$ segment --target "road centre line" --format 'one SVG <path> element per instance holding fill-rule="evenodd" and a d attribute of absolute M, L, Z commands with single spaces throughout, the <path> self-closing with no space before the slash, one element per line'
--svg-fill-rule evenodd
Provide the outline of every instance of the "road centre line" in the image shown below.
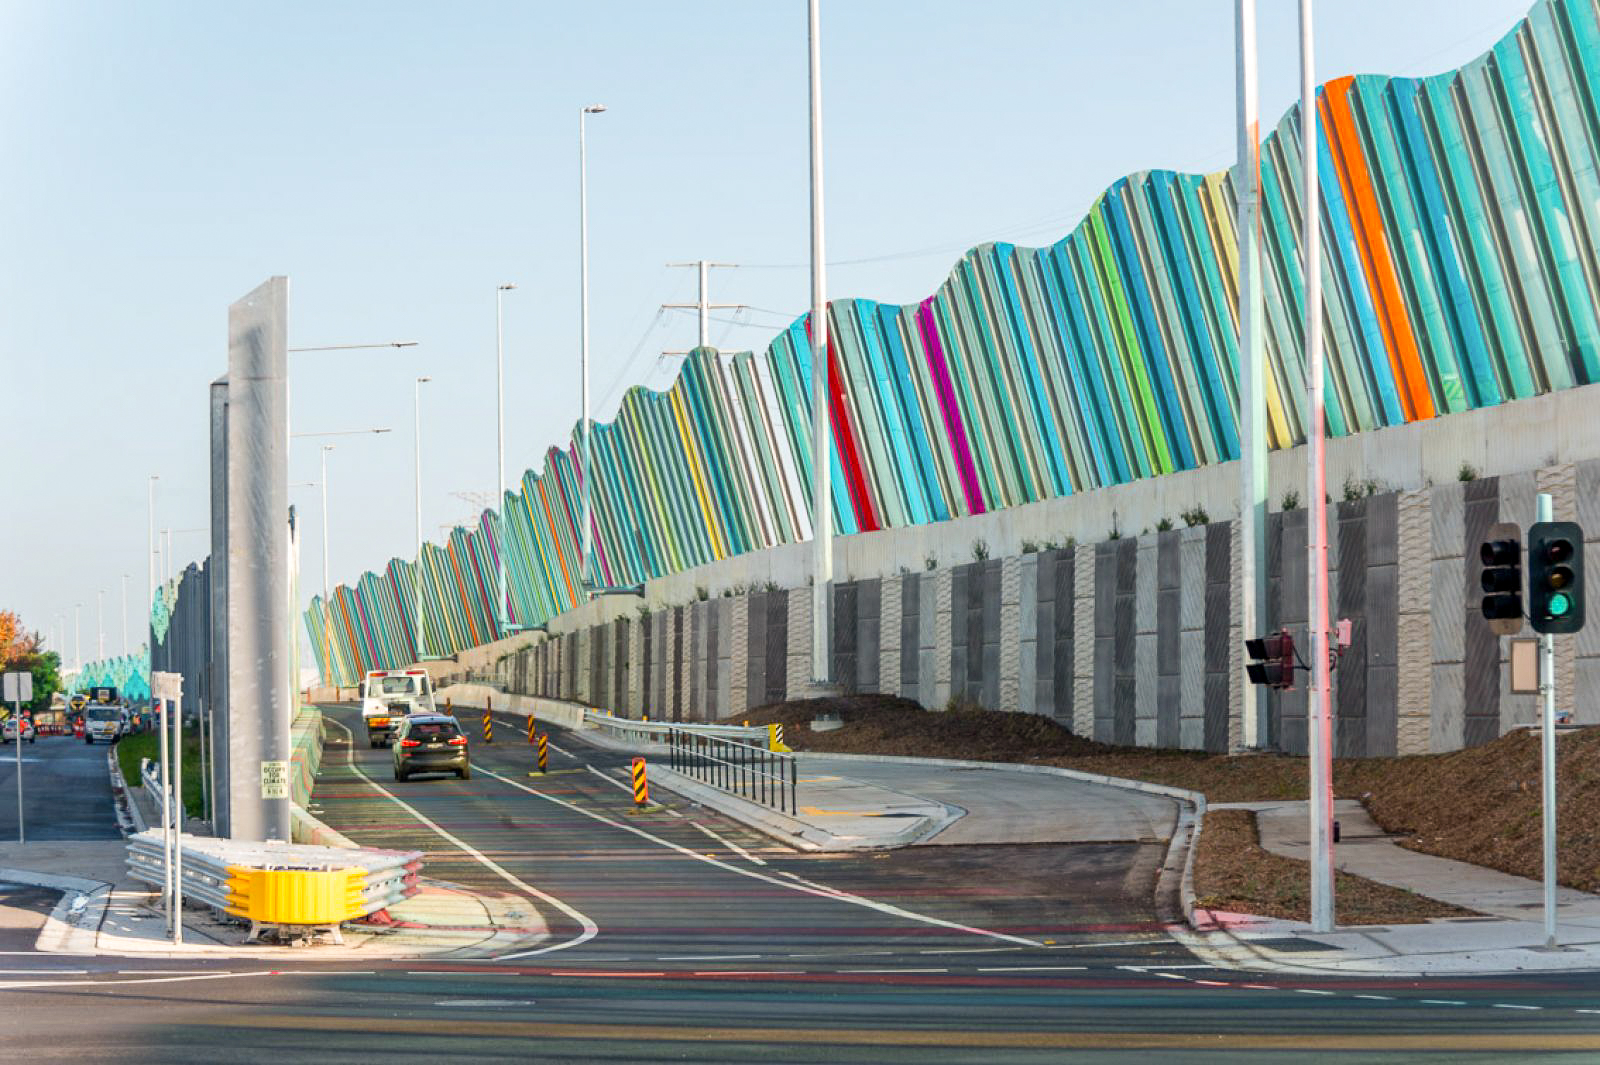
<path fill-rule="evenodd" d="M 1080 971 L 1087 970 L 1089 966 L 1008 966 L 1004 967 L 977 967 L 976 972 L 1023 972 L 1046 971 Z"/>
<path fill-rule="evenodd" d="M 1525 1010 L 1540 1010 L 1544 1008 L 1538 1005 L 1499 1003 L 1493 1003 L 1490 1008 L 1495 1008 Z"/>
<path fill-rule="evenodd" d="M 948 973 L 950 969 L 944 968 L 887 968 L 883 969 L 871 968 L 858 968 L 854 969 L 838 969 L 837 972 L 843 974 L 892 974 L 915 973 Z"/>
<path fill-rule="evenodd" d="M 728 955 L 701 955 L 679 956 L 659 956 L 654 959 L 664 961 L 668 960 L 679 961 L 746 960 L 758 959 L 763 956 L 759 954 L 732 954 Z"/>
<path fill-rule="evenodd" d="M 1042 946 L 1037 941 L 1018 936 L 960 924 L 906 910 L 896 906 L 796 878 L 798 886 L 756 870 L 746 869 L 713 857 L 706 856 L 632 825 L 625 824 L 552 795 L 539 791 L 511 778 L 484 768 L 484 773 L 513 787 L 609 826 L 635 835 L 685 856 L 729 872 L 771 884 L 935 926 L 1033 947 Z M 497 960 L 509 960 L 530 955 L 519 953 L 499 956 Z"/>
<path fill-rule="evenodd" d="M 598 925 L 581 912 L 562 901 L 524 882 L 468 844 L 452 835 L 368 776 L 354 760 L 354 736 L 350 729 L 336 719 L 328 718 L 330 722 L 345 732 L 350 742 L 346 748 L 347 765 L 372 787 L 433 831 L 531 897 L 544 901 L 580 924 L 580 935 L 564 942 L 520 953 L 516 957 L 526 957 L 548 953 L 577 946 L 595 937 L 599 931 Z M 507 779 L 491 772 L 490 774 L 502 780 Z"/>
<path fill-rule="evenodd" d="M 766 861 L 756 857 L 740 846 L 726 839 L 697 821 L 688 822 L 706 835 L 722 844 L 740 856 L 757 865 L 763 866 L 768 865 Z"/>

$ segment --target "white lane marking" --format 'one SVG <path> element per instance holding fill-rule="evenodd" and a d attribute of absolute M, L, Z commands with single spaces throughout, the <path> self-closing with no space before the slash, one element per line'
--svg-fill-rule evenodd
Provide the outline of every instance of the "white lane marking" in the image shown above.
<path fill-rule="evenodd" d="M 1336 992 L 1317 989 L 1298 988 L 1293 990 L 1297 993 L 1325 996 L 1332 996 Z"/>
<path fill-rule="evenodd" d="M 790 970 L 724 970 L 694 971 L 690 975 L 699 976 L 753 976 L 776 975 L 802 975 L 805 970 Z"/>
<path fill-rule="evenodd" d="M 602 780 L 622 790 L 631 797 L 632 793 L 631 782 L 627 782 L 611 777 L 591 764 L 586 764 L 585 768 Z M 669 807 L 664 807 L 662 811 L 681 819 L 684 815 Z"/>
<path fill-rule="evenodd" d="M 896 906 L 795 878 L 800 884 L 791 884 L 761 872 L 736 866 L 716 858 L 704 855 L 631 825 L 626 824 L 529 787 L 516 780 L 483 768 L 484 773 L 513 787 L 609 826 L 635 835 L 685 856 L 729 872 L 793 890 L 859 906 L 879 912 L 935 926 L 1033 947 L 1040 946 L 1039 942 L 1022 937 L 960 924 L 906 910 Z M 509 960 L 529 956 L 526 952 L 498 956 L 496 960 Z"/>
<path fill-rule="evenodd" d="M 761 958 L 760 954 L 728 954 L 726 955 L 700 955 L 678 956 L 658 956 L 653 960 L 675 960 L 698 961 L 723 960 L 749 960 Z"/>
<path fill-rule="evenodd" d="M 446 1006 L 466 1008 L 490 1008 L 523 1007 L 537 1005 L 535 1000 L 468 999 L 447 999 L 435 1001 L 433 1006 Z"/>
<path fill-rule="evenodd" d="M 1426 999 L 1418 1001 L 1422 1004 L 1461 1006 L 1467 1005 L 1464 1001 L 1450 1000 L 1443 1000 Z"/>
<path fill-rule="evenodd" d="M 564 942 L 519 953 L 515 957 L 529 957 L 578 946 L 594 938 L 599 932 L 598 925 L 581 912 L 559 899 L 527 884 L 470 845 L 454 836 L 372 779 L 354 761 L 354 737 L 350 730 L 339 721 L 329 718 L 330 722 L 341 729 L 350 738 L 350 746 L 346 748 L 347 764 L 372 787 L 457 848 L 471 856 L 521 891 L 554 907 L 578 923 L 582 929 L 579 935 Z M 500 779 L 507 779 L 487 770 L 483 770 Z"/>
<path fill-rule="evenodd" d="M 727 847 L 735 853 L 756 865 L 763 866 L 767 865 L 766 861 L 751 854 L 745 849 L 721 836 L 698 822 L 689 822 L 698 830 Z"/>
<path fill-rule="evenodd" d="M 1216 987 L 1228 987 L 1233 985 L 1226 982 L 1210 980 L 1197 979 L 1191 981 L 1198 985 Z"/>
<path fill-rule="evenodd" d="M 1176 973 L 1164 972 L 1156 972 L 1149 975 L 1153 975 L 1174 980 L 1188 981 L 1191 979 Z"/>
<path fill-rule="evenodd" d="M 1588 1014 L 1600 1014 L 1600 1009 L 1591 1009 L 1577 1008 L 1573 1012 Z"/>
<path fill-rule="evenodd" d="M 1271 985 L 1249 984 L 1242 984 L 1241 987 L 1246 989 L 1263 990 L 1278 990 Z M 1356 996 L 1359 997 L 1370 997 L 1381 998 L 1384 996 Z"/>
<path fill-rule="evenodd" d="M 1353 996 L 1359 999 L 1381 1001 L 1394 1001 L 1394 997 L 1374 994 L 1357 994 Z"/>
<path fill-rule="evenodd" d="M 1215 969 L 1216 966 L 1208 964 L 1182 964 L 1170 965 L 1158 963 L 1146 964 L 1148 965 L 1128 964 L 1119 965 L 1115 968 L 1142 973 L 1157 969 L 1165 971 L 1193 970 L 1202 969 Z"/>
<path fill-rule="evenodd" d="M 1052 944 L 1046 945 L 1046 949 L 1057 950 L 1080 949 L 1088 949 L 1100 947 L 1109 947 L 1155 945 L 1172 942 L 1169 936 L 1149 939 L 1126 941 L 1102 942 L 1090 942 L 1063 944 Z M 1197 967 L 1211 967 L 1209 966 L 1193 966 Z"/>
<path fill-rule="evenodd" d="M 111 986 L 154 984 L 251 977 L 265 977 L 278 975 L 270 970 L 253 970 L 244 972 L 229 972 L 198 975 L 160 977 L 145 979 L 105 980 L 11 981 L 0 982 L 0 990 L 13 990 L 43 987 L 66 986 L 88 988 Z"/>
<path fill-rule="evenodd" d="M 1086 970 L 1088 966 L 1011 966 L 1007 967 L 977 967 L 976 972 L 1022 972 L 1045 971 L 1081 971 Z"/>
<path fill-rule="evenodd" d="M 1544 1007 L 1537 1005 L 1500 1003 L 1491 1004 L 1491 1008 L 1497 1008 L 1523 1010 L 1542 1010 Z"/>
<path fill-rule="evenodd" d="M 915 952 L 922 955 L 934 955 L 1007 952 L 1021 951 L 1021 947 L 983 947 L 975 948 L 924 949 Z"/>

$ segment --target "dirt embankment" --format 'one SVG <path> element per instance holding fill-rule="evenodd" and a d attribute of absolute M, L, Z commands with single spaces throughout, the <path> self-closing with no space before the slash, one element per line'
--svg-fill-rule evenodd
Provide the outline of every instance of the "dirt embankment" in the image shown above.
<path fill-rule="evenodd" d="M 775 704 L 745 714 L 751 723 L 782 723 L 788 744 L 800 750 L 934 757 L 1053 765 L 1201 791 L 1211 803 L 1304 798 L 1308 790 L 1305 758 L 1270 754 L 1223 755 L 1112 746 L 1083 739 L 1047 717 L 970 708 L 931 712 L 908 700 L 890 696 L 866 695 Z M 1403 845 L 1536 879 L 1542 875 L 1538 734 L 1519 730 L 1483 746 L 1447 754 L 1335 760 L 1334 785 L 1337 797 L 1363 800 L 1381 828 L 1404 835 Z M 1575 730 L 1558 738 L 1560 881 L 1587 892 L 1600 889 L 1600 728 Z M 844 727 L 828 732 L 810 732 L 809 721 L 824 711 L 840 714 Z"/>

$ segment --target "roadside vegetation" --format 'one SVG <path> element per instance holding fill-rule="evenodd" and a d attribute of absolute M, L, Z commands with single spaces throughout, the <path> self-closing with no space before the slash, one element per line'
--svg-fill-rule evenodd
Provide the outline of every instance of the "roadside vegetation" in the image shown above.
<path fill-rule="evenodd" d="M 798 750 L 933 757 L 1052 765 L 1199 791 L 1212 803 L 1303 799 L 1308 791 L 1306 758 L 1273 754 L 1224 755 L 1112 746 L 1075 736 L 1055 721 L 1039 715 L 997 712 L 955 701 L 947 711 L 929 711 L 908 700 L 881 694 L 797 701 L 758 708 L 743 716 L 753 724 L 782 723 L 787 744 Z M 1361 800 L 1384 831 L 1400 835 L 1402 846 L 1538 880 L 1542 874 L 1538 733 L 1518 730 L 1482 746 L 1445 754 L 1334 760 L 1335 796 Z M 1600 891 L 1600 823 L 1591 814 L 1600 807 L 1600 728 L 1583 728 L 1558 737 L 1559 882 L 1584 891 Z M 823 711 L 840 714 L 844 727 L 825 732 L 810 733 L 809 721 Z"/>
<path fill-rule="evenodd" d="M 153 731 L 124 737 L 116 744 L 115 751 L 120 770 L 127 785 L 133 788 L 140 787 L 139 766 L 142 758 L 159 761 L 159 736 Z M 183 799 L 187 816 L 198 819 L 204 815 L 199 738 L 186 736 L 184 742 L 182 773 Z"/>

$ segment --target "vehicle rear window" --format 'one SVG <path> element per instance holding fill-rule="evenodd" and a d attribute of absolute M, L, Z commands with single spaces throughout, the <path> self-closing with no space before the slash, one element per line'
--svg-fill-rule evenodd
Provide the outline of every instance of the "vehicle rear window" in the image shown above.
<path fill-rule="evenodd" d="M 381 680 L 381 690 L 383 695 L 403 695 L 412 694 L 414 689 L 411 677 L 386 677 Z"/>
<path fill-rule="evenodd" d="M 92 721 L 102 722 L 105 721 L 113 721 L 117 719 L 119 715 L 119 711 L 113 708 L 105 707 L 99 708 L 90 708 L 87 712 L 87 718 Z"/>
<path fill-rule="evenodd" d="M 416 722 L 411 725 L 407 734 L 409 738 L 420 739 L 448 739 L 459 735 L 459 729 L 454 723 L 446 722 Z"/>

